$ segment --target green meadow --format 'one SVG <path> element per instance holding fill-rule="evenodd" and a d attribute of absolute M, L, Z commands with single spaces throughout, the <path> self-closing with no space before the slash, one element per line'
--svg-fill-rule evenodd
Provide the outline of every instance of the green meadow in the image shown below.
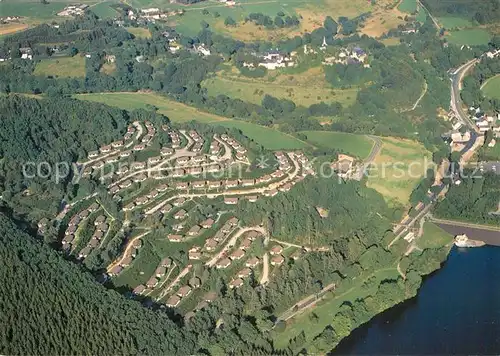
<path fill-rule="evenodd" d="M 341 151 L 347 154 L 353 155 L 362 159 L 366 158 L 370 153 L 373 147 L 374 142 L 369 138 L 363 135 L 359 135 L 347 133 L 326 131 L 302 131 L 301 133 L 307 136 L 307 142 L 309 142 L 316 146 L 340 150 Z"/>

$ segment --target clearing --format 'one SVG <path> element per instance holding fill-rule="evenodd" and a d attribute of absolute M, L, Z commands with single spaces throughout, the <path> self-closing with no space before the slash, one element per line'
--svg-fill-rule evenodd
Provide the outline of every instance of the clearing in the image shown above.
<path fill-rule="evenodd" d="M 272 128 L 258 125 L 245 121 L 231 120 L 215 123 L 219 125 L 230 128 L 236 128 L 242 131 L 244 135 L 270 150 L 289 149 L 301 149 L 307 147 L 309 144 L 292 136 Z"/>
<path fill-rule="evenodd" d="M 315 145 L 333 149 L 337 149 L 348 154 L 364 159 L 369 155 L 374 145 L 373 141 L 366 136 L 340 132 L 322 131 L 303 131 L 301 133 L 306 135 L 309 142 Z"/>
<path fill-rule="evenodd" d="M 415 141 L 395 138 L 382 138 L 382 147 L 379 153 L 375 158 L 370 168 L 366 173 L 368 176 L 367 186 L 374 189 L 383 195 L 390 205 L 408 205 L 410 194 L 425 174 L 428 168 L 432 167 L 431 153 L 425 149 L 423 145 Z"/>
<path fill-rule="evenodd" d="M 41 76 L 66 77 L 85 77 L 85 57 L 80 55 L 76 55 L 72 57 L 55 57 L 41 60 L 36 66 L 33 74 Z"/>
<path fill-rule="evenodd" d="M 308 106 L 322 102 L 328 103 L 339 102 L 344 106 L 350 106 L 355 102 L 359 88 L 341 89 L 333 89 L 325 79 L 324 71 L 322 67 L 317 67 L 311 68 L 301 73 L 287 74 L 285 70 L 270 71 L 264 78 L 252 78 L 246 77 L 240 74 L 237 68 L 232 67 L 231 70 L 224 70 L 217 73 L 217 75 L 202 82 L 202 86 L 207 89 L 210 95 L 215 96 L 222 94 L 256 104 L 261 104 L 262 98 L 267 94 L 282 99 L 288 99 L 294 101 L 295 105 Z"/>
<path fill-rule="evenodd" d="M 442 27 L 446 29 L 451 30 L 459 28 L 468 28 L 473 26 L 473 24 L 468 20 L 463 18 L 457 17 L 453 17 L 449 16 L 451 17 L 438 17 L 437 20 Z"/>
<path fill-rule="evenodd" d="M 137 27 L 126 27 L 126 30 L 133 35 L 138 38 L 149 38 L 151 37 L 151 33 L 149 29 L 145 28 Z"/>
<path fill-rule="evenodd" d="M 486 30 L 479 28 L 474 29 L 467 29 L 447 32 L 446 36 L 447 40 L 452 43 L 458 45 L 468 45 L 472 46 L 487 45 L 492 37 L 490 33 Z"/>
<path fill-rule="evenodd" d="M 497 75 L 491 78 L 490 78 L 482 85 L 481 89 L 486 97 L 487 97 L 500 100 L 500 75 Z"/>
<path fill-rule="evenodd" d="M 424 232 L 422 236 L 416 240 L 417 246 L 423 249 L 430 248 L 439 248 L 448 244 L 453 241 L 453 236 L 448 233 L 433 223 L 429 222 L 424 222 Z"/>
<path fill-rule="evenodd" d="M 113 18 L 119 15 L 120 15 L 115 9 L 109 6 L 118 3 L 115 1 L 106 1 L 96 4 L 91 7 L 91 11 L 95 13 L 99 18 Z"/>
<path fill-rule="evenodd" d="M 142 108 L 147 109 L 153 106 L 157 108 L 160 113 L 165 115 L 175 122 L 184 122 L 194 120 L 206 123 L 216 122 L 230 119 L 215 115 L 203 112 L 195 108 L 172 100 L 164 96 L 151 92 L 121 92 L 117 93 L 106 93 L 84 94 L 75 95 L 76 98 L 98 102 L 128 110 L 132 110 Z"/>

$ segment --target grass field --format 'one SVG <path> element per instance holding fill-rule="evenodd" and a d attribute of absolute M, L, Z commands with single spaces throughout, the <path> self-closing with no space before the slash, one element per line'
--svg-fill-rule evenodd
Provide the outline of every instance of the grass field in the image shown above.
<path fill-rule="evenodd" d="M 500 140 L 497 139 L 497 143 L 496 143 L 495 147 L 486 149 L 485 154 L 488 158 L 488 160 L 493 160 L 500 161 Z"/>
<path fill-rule="evenodd" d="M 429 248 L 439 248 L 448 244 L 453 241 L 453 236 L 448 233 L 436 225 L 429 222 L 424 222 L 424 232 L 422 236 L 417 240 L 417 244 L 420 248 L 424 249 Z"/>
<path fill-rule="evenodd" d="M 403 12 L 412 13 L 416 12 L 417 8 L 417 1 L 415 0 L 402 0 L 399 6 L 398 7 L 399 10 Z"/>
<path fill-rule="evenodd" d="M 328 148 L 341 150 L 342 152 L 364 159 L 369 155 L 373 147 L 373 141 L 365 136 L 347 133 L 326 131 L 304 131 L 300 133 L 307 135 L 307 141 L 316 146 L 322 146 Z"/>
<path fill-rule="evenodd" d="M 117 2 L 115 1 L 105 1 L 92 6 L 91 10 L 99 17 L 102 18 L 113 18 L 119 15 L 119 13 L 109 5 L 111 5 Z"/>
<path fill-rule="evenodd" d="M 44 76 L 65 77 L 85 77 L 85 57 L 79 56 L 81 55 L 77 55 L 73 57 L 64 57 L 56 58 L 44 59 L 36 65 L 34 73 L 36 75 Z"/>
<path fill-rule="evenodd" d="M 487 45 L 491 38 L 492 37 L 490 33 L 483 29 L 478 28 L 474 29 L 467 29 L 449 32 L 446 36 L 448 41 L 457 45 L 468 45 L 472 46 L 479 45 Z"/>
<path fill-rule="evenodd" d="M 159 112 L 167 116 L 174 122 L 185 122 L 194 120 L 206 123 L 218 122 L 224 120 L 230 120 L 223 117 L 203 112 L 193 107 L 174 101 L 155 93 L 128 93 L 107 93 L 85 94 L 75 95 L 76 98 L 86 100 L 98 102 L 128 110 L 143 108 L 148 108 L 148 106 L 155 106 Z"/>
<path fill-rule="evenodd" d="M 223 121 L 213 124 L 215 124 L 230 128 L 236 128 L 242 131 L 244 135 L 270 150 L 287 149 L 300 149 L 309 146 L 308 144 L 292 136 L 271 128 L 266 127 L 243 121 L 233 120 Z"/>
<path fill-rule="evenodd" d="M 148 28 L 132 27 L 127 27 L 126 30 L 138 38 L 149 38 L 151 37 L 151 33 Z"/>
<path fill-rule="evenodd" d="M 306 337 L 306 344 L 313 342 L 313 338 L 322 332 L 328 325 L 332 324 L 334 317 L 340 310 L 342 304 L 347 301 L 353 302 L 357 299 L 364 298 L 375 293 L 380 282 L 387 279 L 397 279 L 399 276 L 396 267 L 377 270 L 364 276 L 360 276 L 355 279 L 353 285 L 348 289 L 340 287 L 331 295 L 324 300 L 317 303 L 315 307 L 307 310 L 287 322 L 287 327 L 283 332 L 279 333 L 275 331 L 271 333 L 276 348 L 286 348 L 290 339 L 296 337 L 303 331 Z M 372 288 L 366 288 L 362 285 L 373 276 Z M 314 319 L 310 318 L 313 312 L 318 317 Z"/>
<path fill-rule="evenodd" d="M 485 82 L 481 89 L 486 97 L 492 98 L 500 100 L 500 75 L 496 75 Z"/>
<path fill-rule="evenodd" d="M 54 0 L 48 1 L 48 4 L 44 4 L 39 0 L 2 0 L 0 3 L 0 16 L 19 16 L 42 20 L 53 19 L 57 17 L 56 14 L 69 4 L 74 4 L 76 1 L 66 0 Z M 98 0 L 79 0 L 77 3 L 94 4 L 98 2 Z"/>
<path fill-rule="evenodd" d="M 437 20 L 441 26 L 447 29 L 464 28 L 471 27 L 474 25 L 468 20 L 463 18 L 457 17 L 438 17 Z"/>
<path fill-rule="evenodd" d="M 383 144 L 381 150 L 374 160 L 374 170 L 367 172 L 369 176 L 367 182 L 367 186 L 376 190 L 381 193 L 389 204 L 394 205 L 402 204 L 407 205 L 411 193 L 424 175 L 427 169 L 425 162 L 432 162 L 430 152 L 425 149 L 421 144 L 414 141 L 392 138 L 382 138 Z"/>
<path fill-rule="evenodd" d="M 185 122 L 193 120 L 205 123 L 216 124 L 231 128 L 235 128 L 239 129 L 247 136 L 268 149 L 300 149 L 308 146 L 308 144 L 292 136 L 271 128 L 261 126 L 248 122 L 235 120 L 203 112 L 193 107 L 174 101 L 155 93 L 101 93 L 97 94 L 84 94 L 74 95 L 78 99 L 98 102 L 128 110 L 143 108 L 148 108 L 148 106 L 155 106 L 159 112 L 167 116 L 174 122 Z"/>
<path fill-rule="evenodd" d="M 280 71 L 274 71 L 269 73 L 266 77 L 260 78 L 250 78 L 239 75 L 239 71 L 235 68 L 218 72 L 217 75 L 204 81 L 201 85 L 207 89 L 209 94 L 214 96 L 222 94 L 256 104 L 260 104 L 265 94 L 268 94 L 278 98 L 287 99 L 294 101 L 296 105 L 308 106 L 322 102 L 329 103 L 337 101 L 346 106 L 353 104 L 357 96 L 358 88 L 346 89 L 342 90 L 338 89 L 332 89 L 325 79 L 322 67 L 314 67 L 302 73 L 294 74 L 286 74 Z"/>

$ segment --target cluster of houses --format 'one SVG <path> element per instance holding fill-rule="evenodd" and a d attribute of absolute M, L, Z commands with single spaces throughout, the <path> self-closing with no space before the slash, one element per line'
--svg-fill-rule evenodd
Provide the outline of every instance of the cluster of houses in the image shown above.
<path fill-rule="evenodd" d="M 248 161 L 247 154 L 246 156 L 247 150 L 247 149 L 237 141 L 233 138 L 225 134 L 222 134 L 220 139 L 224 141 L 236 151 L 235 156 L 238 161 Z"/>
<path fill-rule="evenodd" d="M 352 177 L 355 167 L 354 162 L 355 164 L 355 158 L 351 156 L 343 154 L 339 154 L 338 157 L 337 161 L 333 162 L 331 166 L 331 167 L 338 176 L 344 179 L 348 179 Z"/>
<path fill-rule="evenodd" d="M 370 64 L 368 62 L 368 56 L 364 50 L 356 46 L 352 48 L 345 48 L 340 51 L 336 56 L 326 57 L 322 63 L 325 65 L 342 64 L 346 65 L 353 64 L 362 64 L 366 68 L 370 68 Z"/>
<path fill-rule="evenodd" d="M 193 291 L 201 286 L 201 282 L 199 278 L 198 277 L 194 277 L 189 280 L 188 284 L 185 285 L 179 288 L 176 293 L 169 298 L 165 304 L 169 307 L 172 308 L 177 307 L 183 298 L 187 298 Z"/>
<path fill-rule="evenodd" d="M 199 135 L 197 131 L 193 130 L 191 130 L 188 132 L 188 136 L 195 142 L 191 150 L 192 151 L 196 153 L 201 151 L 203 147 L 204 143 L 204 141 L 203 137 Z"/>
<path fill-rule="evenodd" d="M 251 231 L 244 235 L 245 237 L 238 247 L 229 254 L 225 253 L 221 259 L 215 263 L 215 267 L 218 269 L 225 269 L 229 267 L 233 262 L 238 261 L 244 258 L 246 254 L 246 252 L 250 249 L 253 242 L 256 239 L 261 235 L 255 231 Z M 258 258 L 255 258 L 247 260 L 245 266 L 248 268 L 253 268 L 260 262 Z"/>
<path fill-rule="evenodd" d="M 94 249 L 100 244 L 100 242 L 105 236 L 109 229 L 109 225 L 107 223 L 107 217 L 104 215 L 100 215 L 95 219 L 94 223 L 95 229 L 90 241 L 89 242 L 86 247 L 81 250 L 78 256 L 79 259 L 85 259 L 92 251 Z"/>
<path fill-rule="evenodd" d="M 162 10 L 158 8 L 145 8 L 147 9 L 142 9 L 135 11 L 131 9 L 127 12 L 127 16 L 130 21 L 142 20 L 142 22 L 155 22 L 155 20 L 166 20 L 168 16 L 168 12 Z"/>
<path fill-rule="evenodd" d="M 151 277 L 146 283 L 146 285 L 141 284 L 134 288 L 133 293 L 136 295 L 140 295 L 155 288 L 158 284 L 161 279 L 165 276 L 167 271 L 172 264 L 172 260 L 168 257 L 166 257 L 161 260 L 154 273 Z"/>
<path fill-rule="evenodd" d="M 69 222 L 66 230 L 65 235 L 62 241 L 62 246 L 64 250 L 68 251 L 70 250 L 75 239 L 76 233 L 79 227 L 84 221 L 86 219 L 93 213 L 98 210 L 100 206 L 96 203 L 92 203 L 88 208 L 83 210 L 72 216 Z"/>
<path fill-rule="evenodd" d="M 124 255 L 119 264 L 115 265 L 109 272 L 110 277 L 111 276 L 115 276 L 119 274 L 123 271 L 124 268 L 129 267 L 137 255 L 139 249 L 143 246 L 142 241 L 141 239 L 136 239 L 134 240 L 133 240 L 131 248 L 126 250 Z"/>
<path fill-rule="evenodd" d="M 66 7 L 61 11 L 56 14 L 59 16 L 79 16 L 84 14 L 86 9 L 90 6 L 86 4 L 77 4 L 75 5 L 70 5 Z"/>
<path fill-rule="evenodd" d="M 264 67 L 270 70 L 275 70 L 281 68 L 292 67 L 296 65 L 296 61 L 293 56 L 285 53 L 278 50 L 274 50 L 261 54 L 252 54 L 259 59 L 257 66 Z M 242 66 L 249 68 L 255 68 L 254 62 L 244 62 Z"/>
<path fill-rule="evenodd" d="M 500 114 L 495 116 L 489 115 L 482 113 L 480 108 L 469 107 L 469 110 L 471 117 L 478 129 L 480 133 L 485 133 L 490 130 L 493 131 L 496 138 L 500 138 Z"/>

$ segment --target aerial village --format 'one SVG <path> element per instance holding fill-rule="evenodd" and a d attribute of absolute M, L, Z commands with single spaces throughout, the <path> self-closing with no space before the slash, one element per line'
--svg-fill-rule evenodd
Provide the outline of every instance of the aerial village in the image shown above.
<path fill-rule="evenodd" d="M 61 239 L 61 248 L 78 263 L 83 263 L 108 245 L 118 233 L 127 230 L 117 255 L 105 269 L 103 279 L 128 287 L 130 297 L 149 300 L 169 308 L 178 308 L 188 317 L 218 297 L 213 285 L 205 280 L 207 271 L 212 271 L 222 278 L 229 289 L 236 289 L 245 284 L 266 285 L 280 267 L 289 260 L 296 259 L 309 251 L 322 249 L 296 245 L 272 238 L 264 225 L 244 226 L 237 216 L 237 207 L 239 203 L 250 204 L 288 192 L 299 182 L 315 173 L 307 156 L 301 151 L 287 152 L 283 151 L 269 152 L 274 162 L 265 169 L 251 164 L 258 159 L 240 140 L 227 133 L 203 135 L 193 129 L 179 130 L 167 125 L 156 127 L 148 121 L 131 123 L 123 138 L 88 153 L 86 160 L 77 163 L 82 178 L 90 178 L 106 187 L 110 197 L 117 202 L 125 216 L 125 222 L 120 226 L 115 217 L 91 194 L 80 203 L 65 210 L 59 218 L 66 221 Z M 39 231 L 42 235 L 48 221 L 40 221 Z"/>

